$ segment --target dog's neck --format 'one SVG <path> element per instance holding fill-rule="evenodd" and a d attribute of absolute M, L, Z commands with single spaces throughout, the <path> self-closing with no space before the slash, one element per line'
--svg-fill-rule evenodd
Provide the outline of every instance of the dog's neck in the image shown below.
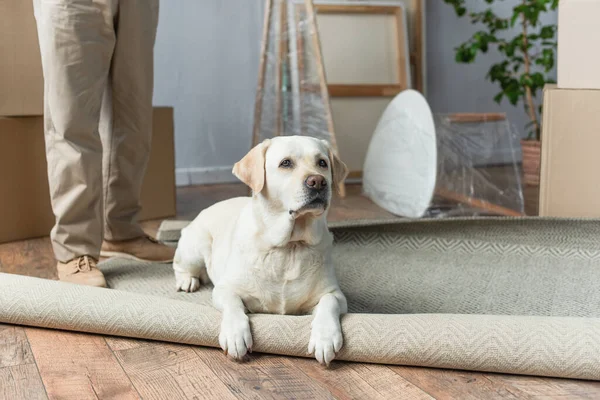
<path fill-rule="evenodd" d="M 297 243 L 304 244 L 310 246 L 315 246 L 322 243 L 324 234 L 327 230 L 326 221 L 326 212 L 320 215 L 306 214 L 297 217 L 286 210 L 281 210 L 275 209 L 261 194 L 253 196 L 252 203 L 252 207 L 253 217 L 258 225 L 263 228 L 258 230 L 263 239 L 269 247 L 284 247 L 290 244 Z"/>

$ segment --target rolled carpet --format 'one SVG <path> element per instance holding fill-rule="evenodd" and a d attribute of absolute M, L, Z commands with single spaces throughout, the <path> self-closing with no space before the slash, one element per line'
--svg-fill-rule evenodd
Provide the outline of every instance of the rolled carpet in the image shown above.
<path fill-rule="evenodd" d="M 349 300 L 350 313 L 342 317 L 345 345 L 337 359 L 352 361 L 600 380 L 600 244 L 600 222 L 590 220 L 511 219 L 425 220 L 387 223 L 366 221 L 332 227 L 336 240 L 334 255 L 340 283 Z M 20 276 L 0 274 L 0 322 L 218 347 L 220 314 L 210 306 L 210 287 L 193 294 L 176 293 L 170 265 L 154 265 L 114 259 L 101 264 L 112 290 L 84 287 Z M 311 316 L 251 315 L 251 324 L 256 351 L 295 356 L 306 356 Z"/>

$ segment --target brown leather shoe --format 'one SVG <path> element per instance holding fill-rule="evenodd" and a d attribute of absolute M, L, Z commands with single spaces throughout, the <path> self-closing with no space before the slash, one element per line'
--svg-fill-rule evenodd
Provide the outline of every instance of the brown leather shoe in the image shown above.
<path fill-rule="evenodd" d="M 150 262 L 167 263 L 172 262 L 175 252 L 175 248 L 170 247 L 160 243 L 156 240 L 148 236 L 138 238 L 124 241 L 104 241 L 101 248 L 101 257 L 119 257 L 139 261 Z"/>
<path fill-rule="evenodd" d="M 60 281 L 83 285 L 102 287 L 106 287 L 106 281 L 101 271 L 97 268 L 95 259 L 86 255 L 74 259 L 65 263 L 61 262 L 57 263 L 58 276 Z"/>

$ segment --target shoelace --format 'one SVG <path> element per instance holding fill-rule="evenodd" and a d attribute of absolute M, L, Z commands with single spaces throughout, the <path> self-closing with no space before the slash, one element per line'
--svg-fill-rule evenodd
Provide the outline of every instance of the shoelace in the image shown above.
<path fill-rule="evenodd" d="M 94 260 L 88 256 L 83 256 L 78 258 L 76 266 L 78 271 L 83 272 L 89 272 L 93 268 L 97 265 L 96 264 L 95 260 Z"/>

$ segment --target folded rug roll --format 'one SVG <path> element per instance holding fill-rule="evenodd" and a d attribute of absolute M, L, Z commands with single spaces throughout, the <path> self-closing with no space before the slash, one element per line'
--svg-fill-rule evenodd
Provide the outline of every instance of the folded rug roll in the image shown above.
<path fill-rule="evenodd" d="M 346 343 L 338 358 L 344 360 L 600 380 L 600 244 L 600 223 L 596 221 L 532 219 L 476 219 L 466 220 L 407 221 L 402 223 L 379 224 L 365 223 L 335 227 L 336 244 L 334 254 L 340 283 L 349 300 L 350 313 L 341 319 Z M 169 265 L 152 265 L 114 259 L 101 265 L 112 290 L 86 287 L 0 273 L 0 322 L 218 347 L 220 314 L 210 306 L 210 288 L 191 294 L 175 292 L 172 271 Z M 306 356 L 311 316 L 251 315 L 255 351 L 296 356 Z"/>

